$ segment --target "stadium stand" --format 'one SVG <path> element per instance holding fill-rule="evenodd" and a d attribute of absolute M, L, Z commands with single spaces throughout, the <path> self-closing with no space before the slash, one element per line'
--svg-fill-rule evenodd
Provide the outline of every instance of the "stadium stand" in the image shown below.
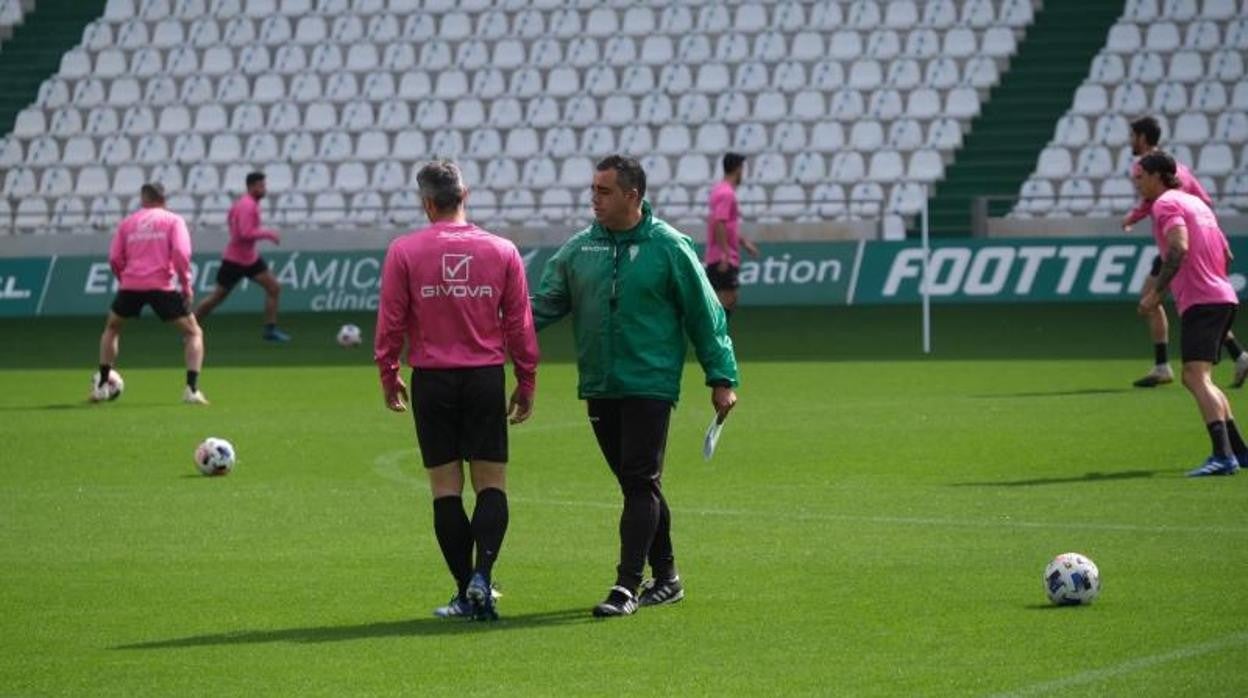
<path fill-rule="evenodd" d="M 108 210 L 114 198 L 130 199 L 134 170 L 118 176 L 123 165 L 173 176 L 200 223 L 217 217 L 206 205 L 239 185 L 224 174 L 232 168 L 288 166 L 295 175 L 275 202 L 277 212 L 328 224 L 362 220 L 344 200 L 367 190 L 386 219 L 410 208 L 396 173 L 432 156 L 456 157 L 481 176 L 475 188 L 504 221 L 554 220 L 575 208 L 588 179 L 584 160 L 618 149 L 645 155 L 656 200 L 675 203 L 675 211 L 697 216 L 723 150 L 734 147 L 751 155 L 750 213 L 761 220 L 821 220 L 828 211 L 869 220 L 890 216 L 893 233 L 922 206 L 921 185 L 939 181 L 985 97 L 1004 71 L 1034 13 L 1029 0 L 890 0 L 743 2 L 452 2 L 440 0 L 110 0 L 19 114 L 0 151 L 7 160 L 3 196 L 29 201 L 18 227 L 46 230 L 67 175 L 86 212 Z M 825 176 L 850 193 L 853 206 L 817 200 Z M 101 162 L 83 162 L 86 137 L 92 144 Z M 40 144 L 50 138 L 63 149 L 58 159 Z M 64 161 L 63 151 L 73 138 L 76 161 Z"/>
<path fill-rule="evenodd" d="M 1051 138 L 1027 181 L 1023 183 L 1011 217 L 1088 215 L 1120 216 L 1133 206 L 1136 198 L 1128 179 L 1131 161 L 1128 122 L 1145 114 L 1157 118 L 1163 129 L 1162 146 L 1191 168 L 1213 198 L 1218 212 L 1224 215 L 1248 214 L 1248 81 L 1243 60 L 1248 51 L 1248 4 L 1222 0 L 1128 0 L 1063 116 L 1056 123 Z"/>
<path fill-rule="evenodd" d="M 927 202 L 934 234 L 968 235 L 976 197 L 1003 196 L 1013 216 L 1104 214 L 1126 206 L 1125 120 L 1146 111 L 1163 117 L 1169 139 L 1229 210 L 1248 209 L 1248 86 L 1244 74 L 1248 6 L 1228 0 L 1131 0 L 1123 4 L 1053 0 L 741 0 L 734 2 L 495 0 L 112 0 L 103 2 L 0 0 L 0 31 L 13 33 L 0 52 L 0 198 L 7 204 L 0 230 L 33 233 L 62 230 L 90 232 L 133 201 L 135 181 L 162 178 L 195 223 L 215 226 L 242 173 L 254 168 L 269 172 L 273 221 L 338 227 L 409 222 L 420 212 L 410 193 L 416 164 L 437 155 L 459 159 L 474 189 L 474 213 L 492 224 L 544 224 L 582 217 L 593 158 L 619 149 L 642 156 L 651 178 L 651 196 L 671 218 L 698 218 L 722 153 L 732 148 L 752 156 L 742 204 L 751 219 L 763 222 L 877 221 L 889 238 L 903 235 Z"/>

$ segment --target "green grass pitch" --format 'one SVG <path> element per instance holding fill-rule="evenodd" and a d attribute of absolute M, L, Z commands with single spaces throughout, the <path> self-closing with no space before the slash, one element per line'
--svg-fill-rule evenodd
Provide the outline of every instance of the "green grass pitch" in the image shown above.
<path fill-rule="evenodd" d="M 733 321 L 745 385 L 713 462 L 701 461 L 700 442 L 711 408 L 693 364 L 673 420 L 665 480 L 687 600 L 625 619 L 593 620 L 588 613 L 613 581 L 620 500 L 575 395 L 568 327 L 545 333 L 536 415 L 512 432 L 511 527 L 495 574 L 504 592 L 497 624 L 442 621 L 429 615 L 453 590 L 432 534 L 431 507 L 409 417 L 385 412 L 368 349 L 341 350 L 332 341 L 337 325 L 349 321 L 373 329 L 367 315 L 290 316 L 291 346 L 265 346 L 255 316 L 216 316 L 207 326 L 206 409 L 180 405 L 180 345 L 171 330 L 148 318 L 127 328 L 119 367 L 128 387 L 116 404 L 84 404 L 102 319 L 0 320 L 0 695 L 42 695 L 706 695 L 971 696 L 1013 695 L 1248 696 L 1248 477 L 1184 479 L 1209 448 L 1192 400 L 1179 385 L 1140 391 L 1128 387 L 1151 360 L 1146 333 L 1130 305 L 936 307 L 934 356 L 922 357 L 915 308 L 744 309 Z M 1082 551 L 1100 564 L 1104 589 L 1092 607 L 1054 608 L 1045 599 L 1040 576 L 1052 555 Z M 236 471 L 225 478 L 200 478 L 190 460 L 195 445 L 207 435 L 229 438 L 240 452 Z M 1230 390 L 1232 404 L 1248 414 L 1242 393 Z"/>

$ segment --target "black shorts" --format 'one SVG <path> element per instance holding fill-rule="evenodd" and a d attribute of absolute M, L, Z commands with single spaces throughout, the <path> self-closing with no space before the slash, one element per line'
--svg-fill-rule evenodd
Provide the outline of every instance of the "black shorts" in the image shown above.
<path fill-rule="evenodd" d="M 139 316 L 144 305 L 150 305 L 158 317 L 163 321 L 167 321 L 181 318 L 190 314 L 189 306 L 183 294 L 177 291 L 145 291 L 119 290 L 111 306 L 111 311 L 123 318 L 133 318 Z"/>
<path fill-rule="evenodd" d="M 451 369 L 412 369 L 410 393 L 418 441 L 425 468 L 431 468 L 452 462 L 480 460 L 506 463 L 508 458 L 507 407 L 504 368 L 500 366 Z"/>
<path fill-rule="evenodd" d="M 717 291 L 724 290 L 734 290 L 739 288 L 739 267 L 729 266 L 727 270 L 722 272 L 718 270 L 718 264 L 709 264 L 705 267 L 707 276 L 713 289 Z"/>
<path fill-rule="evenodd" d="M 216 276 L 216 284 L 228 290 L 232 289 L 243 277 L 252 279 L 268 270 L 268 266 L 263 258 L 259 258 L 253 264 L 245 266 L 226 260 L 222 261 Z"/>
<path fill-rule="evenodd" d="M 1181 315 L 1181 350 L 1183 362 L 1201 361 L 1216 364 L 1220 360 L 1221 346 L 1231 326 L 1237 311 L 1237 306 L 1233 304 L 1208 304 L 1191 306 Z"/>

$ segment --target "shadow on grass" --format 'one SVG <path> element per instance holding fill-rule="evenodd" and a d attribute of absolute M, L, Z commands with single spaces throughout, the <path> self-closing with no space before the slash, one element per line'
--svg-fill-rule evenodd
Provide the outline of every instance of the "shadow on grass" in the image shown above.
<path fill-rule="evenodd" d="M 1042 604 L 1037 603 L 1028 605 L 1024 607 L 1028 610 L 1039 611 L 1064 611 L 1083 608 L 1088 604 L 1073 604 L 1059 605 L 1050 603 Z"/>
<path fill-rule="evenodd" d="M 1066 397 L 1088 395 L 1118 394 L 1132 392 L 1134 388 L 1091 388 L 1085 389 L 1058 391 L 1009 393 L 999 394 L 983 394 L 975 395 L 971 397 L 984 399 L 1001 398 L 1027 398 L 1050 397 Z"/>
<path fill-rule="evenodd" d="M 949 486 L 958 487 L 1020 487 L 1110 481 L 1150 478 L 1167 471 L 1153 470 L 1134 470 L 1108 473 L 1090 472 L 1082 476 L 1058 478 L 1039 478 L 1023 480 L 987 482 L 973 482 L 953 483 Z"/>
<path fill-rule="evenodd" d="M 145 408 L 162 407 L 172 403 L 159 404 L 155 403 L 132 402 L 126 402 L 123 407 L 116 407 L 103 403 L 93 403 L 85 401 L 74 403 L 59 403 L 39 405 L 12 405 L 0 406 L 0 412 L 62 411 L 77 410 L 87 410 L 91 409 L 98 410 Z"/>
<path fill-rule="evenodd" d="M 300 643 L 336 642 L 393 637 L 455 635 L 459 634 L 524 629 L 547 626 L 579 624 L 596 621 L 590 615 L 588 608 L 572 609 L 503 616 L 499 621 L 485 623 L 456 619 L 424 618 L 340 626 L 321 626 L 267 630 L 227 632 L 120 645 L 109 648 L 116 650 L 143 650 L 170 649 L 209 646 L 258 644 L 283 642 Z"/>
<path fill-rule="evenodd" d="M 84 401 L 77 403 L 63 403 L 40 405 L 17 405 L 0 407 L 0 411 L 10 412 L 11 411 L 32 411 L 36 410 L 57 411 L 81 409 L 85 409 L 94 406 L 89 403 Z"/>

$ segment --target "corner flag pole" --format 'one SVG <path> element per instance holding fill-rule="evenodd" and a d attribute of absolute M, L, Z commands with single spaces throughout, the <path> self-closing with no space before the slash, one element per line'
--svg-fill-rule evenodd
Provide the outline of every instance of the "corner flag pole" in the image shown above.
<path fill-rule="evenodd" d="M 924 184 L 924 201 L 921 213 L 921 245 L 923 253 L 922 258 L 922 278 L 920 284 L 920 291 L 922 302 L 922 332 L 923 354 L 931 354 L 931 302 L 929 290 L 929 266 L 930 260 L 929 229 L 928 186 Z"/>

